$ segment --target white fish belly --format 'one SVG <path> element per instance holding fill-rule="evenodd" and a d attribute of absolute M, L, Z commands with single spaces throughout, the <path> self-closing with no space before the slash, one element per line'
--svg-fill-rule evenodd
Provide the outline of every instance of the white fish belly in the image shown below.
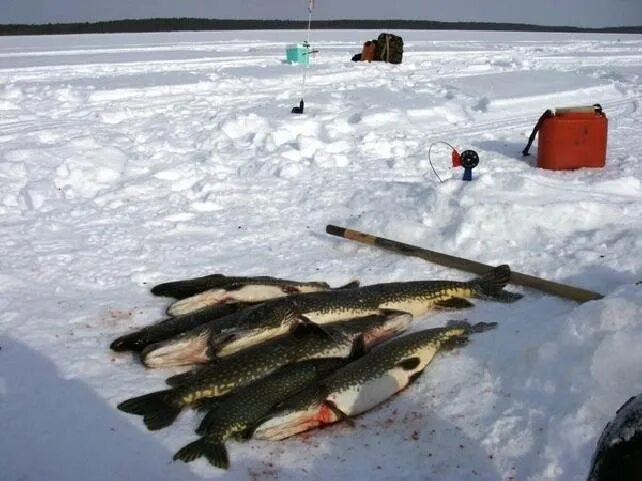
<path fill-rule="evenodd" d="M 406 359 L 417 357 L 420 362 L 410 370 L 399 366 L 390 369 L 382 375 L 362 383 L 356 383 L 343 390 L 331 393 L 326 399 L 332 402 L 342 412 L 347 415 L 356 415 L 364 412 L 376 406 L 404 388 L 408 385 L 412 376 L 421 371 L 430 363 L 438 350 L 437 346 L 431 344 L 425 346 Z"/>
<path fill-rule="evenodd" d="M 175 316 L 189 314 L 205 307 L 217 304 L 245 302 L 253 303 L 260 302 L 270 299 L 284 297 L 288 295 L 284 290 L 277 286 L 257 285 L 248 285 L 236 290 L 216 289 L 212 289 L 175 302 L 168 308 L 168 313 Z"/>
<path fill-rule="evenodd" d="M 406 387 L 409 377 L 403 370 L 395 368 L 381 376 L 368 381 L 365 383 L 351 386 L 343 391 L 331 393 L 326 399 L 330 401 L 342 412 L 350 416 L 362 413 L 371 409 Z"/>

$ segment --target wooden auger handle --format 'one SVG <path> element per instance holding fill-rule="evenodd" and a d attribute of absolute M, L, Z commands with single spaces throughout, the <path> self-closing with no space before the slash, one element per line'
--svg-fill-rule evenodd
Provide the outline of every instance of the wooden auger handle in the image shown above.
<path fill-rule="evenodd" d="M 328 234 L 363 243 L 383 248 L 404 255 L 417 257 L 445 266 L 481 275 L 492 269 L 494 267 L 463 258 L 424 249 L 417 246 L 367 234 L 355 230 L 328 224 L 325 229 Z M 517 272 L 511 271 L 510 283 L 540 290 L 556 296 L 582 303 L 603 298 L 601 294 L 596 292 L 550 281 L 534 276 Z"/>

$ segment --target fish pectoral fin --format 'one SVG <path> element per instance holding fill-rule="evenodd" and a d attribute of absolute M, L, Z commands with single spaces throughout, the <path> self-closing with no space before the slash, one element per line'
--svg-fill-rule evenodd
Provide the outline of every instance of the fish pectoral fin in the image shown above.
<path fill-rule="evenodd" d="M 352 427 L 356 426 L 355 425 L 354 421 L 345 413 L 338 408 L 334 402 L 329 400 L 325 400 L 324 405 L 338 417 L 340 421 L 344 421 L 345 422 Z"/>
<path fill-rule="evenodd" d="M 445 299 L 441 300 L 434 303 L 434 307 L 437 309 L 445 309 L 443 310 L 452 309 L 461 309 L 470 308 L 475 305 L 466 299 L 457 297 L 452 297 Z"/>
<path fill-rule="evenodd" d="M 400 367 L 404 370 L 408 371 L 416 369 L 419 365 L 421 361 L 419 357 L 411 357 L 406 359 L 405 359 L 396 364 L 395 367 Z"/>
<path fill-rule="evenodd" d="M 295 337 L 302 337 L 312 332 L 323 333 L 324 335 L 328 335 L 328 331 L 317 324 L 304 317 L 301 317 L 296 325 L 291 332 Z"/>
<path fill-rule="evenodd" d="M 293 332 L 299 335 L 306 331 L 301 331 L 301 329 L 307 329 L 307 332 L 316 331 L 332 338 L 339 341 L 343 339 L 344 335 L 335 329 L 327 328 L 310 320 L 310 319 L 305 316 L 299 316 L 299 324 L 295 327 Z"/>

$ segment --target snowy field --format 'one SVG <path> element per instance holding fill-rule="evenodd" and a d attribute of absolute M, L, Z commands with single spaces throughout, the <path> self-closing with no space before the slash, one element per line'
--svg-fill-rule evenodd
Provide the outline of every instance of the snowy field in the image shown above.
<path fill-rule="evenodd" d="M 5 481 L 185 481 L 216 478 L 235 480 L 311 480 L 578 481 L 585 479 L 598 435 L 620 405 L 642 387 L 642 36 L 404 31 L 404 64 L 353 64 L 349 58 L 379 31 L 312 31 L 312 46 L 319 50 L 308 72 L 304 116 L 289 114 L 300 95 L 302 67 L 283 64 L 285 43 L 304 40 L 305 32 L 287 31 L 219 32 L 0 38 L 0 478 Z M 363 284 L 424 279 L 469 279 L 468 274 L 325 235 L 328 222 L 492 264 L 507 263 L 519 271 L 601 292 L 606 298 L 580 305 L 517 286 L 526 298 L 510 305 L 478 301 L 472 310 L 431 315 L 414 321 L 413 329 L 439 326 L 452 317 L 499 322 L 497 330 L 475 336 L 466 348 L 441 354 L 409 390 L 356 420 L 355 427 L 341 424 L 282 442 L 228 443 L 233 468 L 226 474 L 201 460 L 188 465 L 170 461 L 174 452 L 193 438 L 197 416 L 185 412 L 171 428 L 148 433 L 139 417 L 116 411 L 118 401 L 163 387 L 164 378 L 178 370 L 146 370 L 129 354 L 113 354 L 107 346 L 116 336 L 162 318 L 167 302 L 148 293 L 151 284 L 215 272 L 240 275 L 266 274 L 301 280 L 323 280 L 336 285 L 358 278 Z M 549 107 L 601 103 L 610 121 L 607 167 L 558 173 L 536 169 L 536 155 L 523 159 L 520 153 L 539 115 Z M 470 183 L 461 182 L 462 171 L 450 168 L 447 148 L 433 148 L 432 160 L 444 183 L 437 182 L 426 155 L 435 140 L 479 151 L 481 161 Z"/>

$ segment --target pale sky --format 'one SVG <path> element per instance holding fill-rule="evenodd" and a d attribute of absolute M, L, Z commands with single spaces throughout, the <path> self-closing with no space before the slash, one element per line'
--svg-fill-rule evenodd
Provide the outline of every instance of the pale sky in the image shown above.
<path fill-rule="evenodd" d="M 404 19 L 458 21 L 514 22 L 547 25 L 592 26 L 642 26 L 642 0 L 368 0 L 316 0 L 312 19 Z M 0 0 L 0 24 L 11 23 L 86 22 L 132 18 L 167 17 L 230 18 L 261 19 L 307 19 L 307 0 Z"/>

